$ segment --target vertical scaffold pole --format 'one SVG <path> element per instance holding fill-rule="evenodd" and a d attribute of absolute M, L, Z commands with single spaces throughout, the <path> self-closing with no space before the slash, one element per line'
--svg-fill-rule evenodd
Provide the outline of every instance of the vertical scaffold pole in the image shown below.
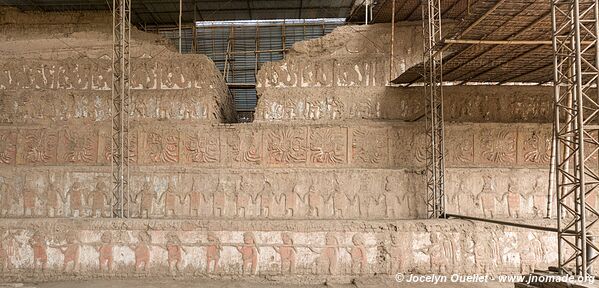
<path fill-rule="evenodd" d="M 129 49 L 131 28 L 130 19 L 131 12 L 130 7 L 130 0 L 113 0 L 113 33 L 112 84 L 112 168 L 113 191 L 112 212 L 113 217 L 118 218 L 125 218 L 129 217 L 129 180 L 129 119 L 128 115 L 130 98 L 129 84 L 130 70 L 130 56 Z"/>
<path fill-rule="evenodd" d="M 424 92 L 426 100 L 426 132 L 428 141 L 426 152 L 427 210 L 427 214 L 429 218 L 444 218 L 445 212 L 444 173 L 445 169 L 445 165 L 443 105 L 443 71 L 442 52 L 439 45 L 442 40 L 441 21 L 442 13 L 440 0 L 422 0 L 424 48 Z"/>
<path fill-rule="evenodd" d="M 552 16 L 552 35 L 554 54 L 554 101 L 555 106 L 554 133 L 554 146 L 556 158 L 552 163 L 556 179 L 558 242 L 558 263 L 561 272 L 585 276 L 590 275 L 590 269 L 597 258 L 598 249 L 590 234 L 599 219 L 599 214 L 594 204 L 588 202 L 595 197 L 599 186 L 599 170 L 597 157 L 599 149 L 599 94 L 596 88 L 599 80 L 599 51 L 597 43 L 599 32 L 599 5 L 597 0 L 552 0 L 551 12 Z"/>

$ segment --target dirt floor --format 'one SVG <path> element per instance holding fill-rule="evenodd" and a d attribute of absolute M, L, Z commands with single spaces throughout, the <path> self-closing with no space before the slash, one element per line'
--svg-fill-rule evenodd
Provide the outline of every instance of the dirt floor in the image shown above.
<path fill-rule="evenodd" d="M 282 287 L 286 288 L 331 287 L 373 287 L 399 287 L 404 288 L 414 287 L 421 288 L 434 286 L 440 288 L 455 288 L 459 287 L 472 288 L 502 288 L 513 287 L 513 284 L 488 283 L 484 284 L 448 283 L 435 285 L 426 283 L 416 284 L 398 283 L 392 280 L 373 279 L 361 280 L 357 280 L 350 284 L 334 284 L 330 283 L 314 285 L 296 284 L 283 284 L 276 282 L 251 281 L 233 280 L 222 280 L 203 279 L 192 281 L 162 280 L 102 280 L 80 281 L 66 281 L 39 283 L 14 283 L 0 284 L 0 288 L 77 288 L 81 287 L 92 288 L 135 288 L 139 287 L 148 288 L 184 288 L 191 287 L 214 288 L 218 287 L 239 288 L 267 288 Z"/>

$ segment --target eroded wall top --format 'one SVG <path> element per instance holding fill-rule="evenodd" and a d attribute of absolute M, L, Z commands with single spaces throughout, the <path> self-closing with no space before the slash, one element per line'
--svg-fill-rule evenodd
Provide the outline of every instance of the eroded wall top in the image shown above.
<path fill-rule="evenodd" d="M 64 121 L 106 121 L 110 111 L 110 104 L 112 43 L 111 18 L 109 14 L 89 12 L 47 13 L 25 13 L 10 9 L 2 9 L 0 13 L 0 68 L 0 94 L 3 123 L 37 123 Z M 181 55 L 162 37 L 132 29 L 131 52 L 131 77 L 132 99 L 130 115 L 136 120 L 156 119 L 163 120 L 184 120 L 188 122 L 231 122 L 235 118 L 233 101 L 222 77 L 212 61 L 204 55 Z"/>
<path fill-rule="evenodd" d="M 330 34 L 317 39 L 295 43 L 284 60 L 266 64 L 259 71 L 257 77 L 258 102 L 255 114 L 255 121 L 278 121 L 323 122 L 357 120 L 388 120 L 413 121 L 424 118 L 424 100 L 422 87 L 399 88 L 386 86 L 390 77 L 394 78 L 406 70 L 422 61 L 422 31 L 420 23 L 398 23 L 396 28 L 393 68 L 390 64 L 390 25 L 382 24 L 363 26 L 343 26 L 336 29 Z M 460 122 L 531 122 L 544 123 L 551 122 L 551 89 L 544 87 L 522 87 L 456 86 L 445 88 L 445 120 Z"/>

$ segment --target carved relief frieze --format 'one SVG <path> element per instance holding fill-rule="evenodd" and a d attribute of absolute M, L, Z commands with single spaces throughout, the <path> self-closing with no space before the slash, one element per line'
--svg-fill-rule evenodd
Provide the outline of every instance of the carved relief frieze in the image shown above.
<path fill-rule="evenodd" d="M 512 165 L 516 163 L 517 153 L 517 130 L 513 128 L 507 127 L 498 128 L 484 127 L 479 130 L 475 136 L 476 160 L 483 164 L 508 165 Z"/>
<path fill-rule="evenodd" d="M 68 163 L 79 164 L 89 164 L 96 163 L 96 160 L 98 152 L 98 133 L 93 129 L 86 129 L 82 131 L 80 130 L 66 129 L 60 132 L 61 140 L 60 146 L 61 150 L 60 160 Z"/>
<path fill-rule="evenodd" d="M 447 165 L 457 167 L 470 165 L 474 163 L 474 132 L 472 128 L 468 126 L 464 127 L 448 126 L 445 131 L 446 138 L 446 161 Z"/>
<path fill-rule="evenodd" d="M 160 127 L 149 129 L 144 125 L 132 127 L 129 133 L 130 162 L 142 165 L 195 163 L 221 167 L 234 167 L 264 165 L 303 167 L 326 165 L 333 167 L 421 167 L 425 164 L 427 137 L 421 125 L 411 124 L 387 126 L 383 125 L 351 125 L 346 128 L 323 125 L 286 125 L 280 124 L 269 127 L 258 125 L 241 125 L 237 127 L 202 126 L 177 130 Z M 488 124 L 476 126 L 469 124 L 457 125 L 453 124 L 446 127 L 446 162 L 448 167 L 547 167 L 550 156 L 549 126 L 539 125 L 535 126 L 527 125 L 504 127 Z M 112 143 L 110 129 L 96 125 L 88 125 L 83 128 L 76 126 L 64 126 L 64 128 L 8 129 L 0 134 L 1 164 L 25 164 L 48 165 L 52 163 L 75 164 L 107 164 L 111 162 Z M 597 155 L 588 155 L 593 159 L 597 159 Z M 138 161 L 141 150 L 142 159 Z"/>
<path fill-rule="evenodd" d="M 5 222 L 0 227 L 0 239 L 3 253 L 2 272 L 9 279 L 18 275 L 40 280 L 58 276 L 68 279 L 72 277 L 122 277 L 122 273 L 134 271 L 143 275 L 181 277 L 204 275 L 212 277 L 219 276 L 278 274 L 304 277 L 333 275 L 337 277 L 378 274 L 384 275 L 414 271 L 444 275 L 452 273 L 494 273 L 519 274 L 545 268 L 558 257 L 549 247 L 556 244 L 556 237 L 548 232 L 504 231 L 494 226 L 476 227 L 459 222 L 448 222 L 442 227 L 423 222 L 400 225 L 400 232 L 384 228 L 373 230 L 356 225 L 322 231 L 301 231 L 307 222 L 298 222 L 297 227 L 278 229 L 259 229 L 259 225 L 249 222 L 248 229 L 225 229 L 215 226 L 211 229 L 184 221 L 158 222 L 141 222 L 125 231 L 117 229 L 122 224 L 113 220 L 99 221 L 93 225 L 69 224 L 56 219 L 45 226 L 29 220 L 21 228 Z M 501 251 L 508 251 L 515 257 L 503 257 Z"/>
<path fill-rule="evenodd" d="M 17 131 L 12 129 L 4 129 L 0 131 L 0 165 L 7 164 L 14 164 L 16 160 L 17 142 Z"/>
<path fill-rule="evenodd" d="M 159 130 L 144 132 L 145 138 L 145 153 L 146 163 L 161 164 L 174 164 L 179 162 L 180 152 L 179 131 Z"/>
<path fill-rule="evenodd" d="M 57 160 L 57 148 L 59 140 L 58 135 L 58 131 L 47 129 L 29 129 L 20 131 L 20 138 L 19 147 L 23 147 L 18 150 L 20 154 L 19 162 L 25 164 L 47 165 L 55 163 Z"/>
<path fill-rule="evenodd" d="M 277 129 L 270 129 L 265 131 L 266 141 L 266 147 L 268 155 L 269 163 L 276 164 L 299 163 L 305 163 L 307 159 L 308 148 L 307 145 L 307 128 L 300 128 L 282 127 Z"/>
<path fill-rule="evenodd" d="M 352 131 L 352 162 L 368 165 L 380 165 L 378 166 L 386 165 L 388 161 L 388 143 L 387 128 L 378 128 L 366 129 L 354 128 Z"/>
<path fill-rule="evenodd" d="M 194 129 L 184 133 L 183 145 L 186 163 L 218 163 L 220 160 L 220 136 L 218 131 L 212 131 L 208 129 Z"/>
<path fill-rule="evenodd" d="M 221 148 L 222 149 L 225 163 L 235 166 L 242 165 L 255 165 L 260 164 L 263 158 L 262 145 L 263 141 L 262 130 L 248 127 L 246 128 L 231 128 L 223 129 L 221 135 L 222 135 Z"/>
<path fill-rule="evenodd" d="M 518 161 L 523 164 L 542 165 L 549 165 L 551 158 L 552 133 L 550 129 L 528 128 L 522 127 L 524 128 L 518 130 L 519 150 Z"/>
<path fill-rule="evenodd" d="M 310 128 L 310 134 L 309 139 L 310 147 L 309 160 L 311 163 L 333 165 L 347 163 L 347 128 L 325 127 L 320 127 L 318 128 Z"/>

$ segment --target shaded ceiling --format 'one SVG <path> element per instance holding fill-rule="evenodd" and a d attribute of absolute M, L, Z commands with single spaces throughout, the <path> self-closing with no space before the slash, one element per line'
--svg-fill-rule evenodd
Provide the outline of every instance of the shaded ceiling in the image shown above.
<path fill-rule="evenodd" d="M 545 0 L 501 0 L 495 1 L 479 0 L 471 2 L 470 10 L 445 37 L 439 48 L 444 49 L 443 80 L 463 83 L 480 82 L 495 84 L 516 83 L 547 83 L 553 79 L 553 51 L 551 43 L 551 19 L 550 2 Z M 401 75 L 393 82 L 400 83 L 413 83 L 422 81 L 423 65 L 417 65 Z M 459 42 L 460 40 L 480 41 L 476 44 Z M 516 41 L 510 45 L 509 41 Z M 492 43 L 496 42 L 502 45 L 493 44 Z"/>
<path fill-rule="evenodd" d="M 237 20 L 286 19 L 337 18 L 344 18 L 348 16 L 356 0 L 333 0 L 329 1 L 311 0 L 183 0 L 183 13 L 182 18 L 184 23 L 192 23 L 194 18 L 194 5 L 196 20 L 201 21 L 230 20 Z M 177 25 L 179 14 L 179 0 L 132 0 L 132 22 L 136 25 Z M 0 0 L 0 6 L 13 6 L 25 11 L 62 11 L 85 10 L 109 10 L 113 0 Z"/>

